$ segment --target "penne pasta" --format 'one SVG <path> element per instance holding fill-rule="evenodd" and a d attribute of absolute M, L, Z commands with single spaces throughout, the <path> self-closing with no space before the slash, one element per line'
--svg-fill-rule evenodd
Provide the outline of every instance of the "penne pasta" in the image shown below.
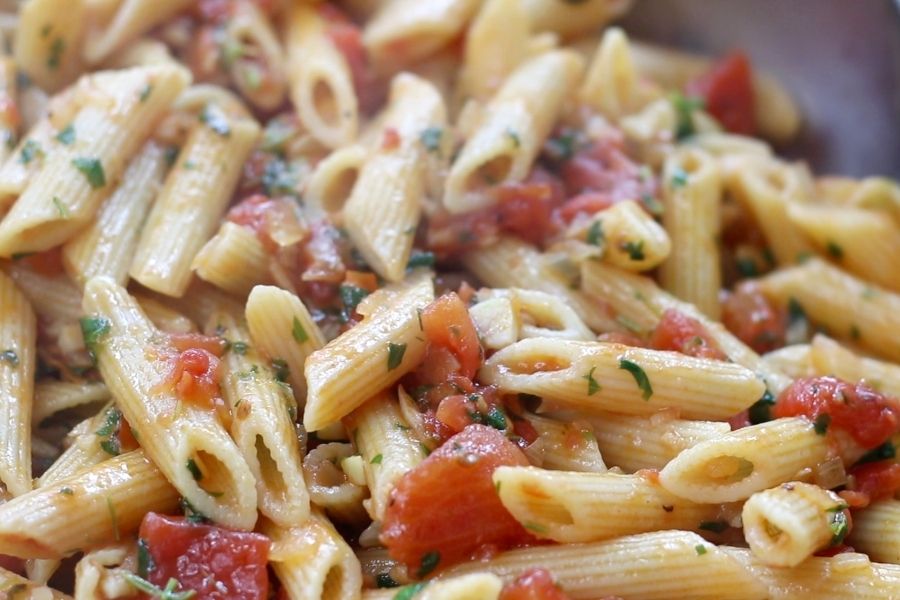
<path fill-rule="evenodd" d="M 201 248 L 192 261 L 191 269 L 195 271 L 198 277 L 233 295 L 241 297 L 247 296 L 252 288 L 257 285 L 268 283 L 271 278 L 269 271 L 269 255 L 254 231 L 240 225 L 226 221 L 221 226 L 218 232 Z"/>

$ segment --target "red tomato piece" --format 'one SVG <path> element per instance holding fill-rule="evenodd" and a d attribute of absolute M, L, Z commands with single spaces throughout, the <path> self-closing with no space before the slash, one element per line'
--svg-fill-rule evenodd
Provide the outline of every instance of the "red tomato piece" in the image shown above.
<path fill-rule="evenodd" d="M 689 356 L 719 360 L 726 360 L 727 356 L 719 349 L 717 344 L 706 329 L 699 321 L 684 314 L 674 309 L 667 309 L 651 335 L 649 342 L 651 348 L 659 350 L 669 350 L 676 351 Z"/>
<path fill-rule="evenodd" d="M 510 232 L 534 244 L 540 243 L 552 229 L 551 214 L 555 201 L 554 187 L 549 183 L 520 183 L 502 185 L 496 189 L 495 195 L 498 200 L 496 207 L 497 218 L 500 229 Z"/>
<path fill-rule="evenodd" d="M 852 476 L 850 490 L 866 495 L 869 502 L 892 497 L 900 488 L 900 465 L 890 460 L 886 460 L 858 465 L 851 468 L 848 474 Z"/>
<path fill-rule="evenodd" d="M 195 600 L 266 600 L 269 588 L 267 565 L 270 543 L 268 538 L 260 534 L 230 530 L 215 525 L 191 523 L 182 517 L 165 516 L 150 512 L 146 515 L 139 530 L 139 536 L 146 542 L 152 565 L 147 574 L 147 580 L 163 589 L 170 578 L 175 578 L 180 584 L 180 590 L 196 590 Z"/>
<path fill-rule="evenodd" d="M 22 575 L 25 573 L 25 561 L 20 558 L 2 554 L 0 554 L 0 568 Z"/>
<path fill-rule="evenodd" d="M 393 558 L 407 564 L 413 575 L 421 571 L 424 557 L 439 553 L 438 567 L 443 568 L 468 558 L 481 547 L 493 544 L 502 549 L 526 543 L 535 539 L 506 510 L 500 501 L 491 478 L 493 471 L 500 465 L 525 466 L 529 464 L 522 452 L 499 431 L 485 425 L 471 425 L 451 438 L 398 482 L 384 517 L 381 538 Z"/>
<path fill-rule="evenodd" d="M 776 417 L 805 416 L 818 423 L 824 414 L 828 416 L 827 427 L 843 428 L 858 444 L 867 449 L 872 449 L 883 443 L 900 429 L 900 407 L 896 401 L 883 395 L 863 383 L 853 384 L 834 377 L 816 377 L 796 380 L 780 394 L 772 412 Z"/>
<path fill-rule="evenodd" d="M 187 333 L 185 334 L 170 334 L 170 339 L 175 348 L 181 352 L 191 349 L 202 349 L 220 358 L 225 352 L 227 344 L 223 338 L 216 336 L 208 336 L 196 333 Z"/>
<path fill-rule="evenodd" d="M 384 98 L 385 88 L 379 84 L 362 40 L 361 29 L 348 18 L 340 9 L 329 3 L 322 3 L 319 8 L 320 14 L 328 23 L 327 33 L 338 51 L 342 54 L 350 69 L 354 88 L 360 103 L 360 107 L 363 112 L 368 114 L 374 111 Z"/>
<path fill-rule="evenodd" d="M 520 575 L 512 582 L 504 585 L 498 600 L 567 600 L 570 598 L 554 580 L 551 573 L 547 569 L 541 568 L 531 568 Z"/>
<path fill-rule="evenodd" d="M 753 135 L 757 129 L 752 69 L 747 56 L 742 52 L 732 52 L 717 63 L 706 73 L 688 84 L 687 90 L 690 94 L 704 98 L 706 110 L 712 115 L 729 131 L 740 134 Z"/>
<path fill-rule="evenodd" d="M 61 246 L 54 247 L 56 248 L 26 256 L 22 260 L 37 272 L 47 276 L 54 276 L 62 274 L 64 270 L 61 250 Z"/>
<path fill-rule="evenodd" d="M 430 344 L 448 349 L 459 363 L 459 374 L 472 380 L 482 362 L 483 352 L 479 342 L 477 332 L 472 322 L 465 305 L 456 293 L 450 292 L 439 297 L 423 310 L 421 317 L 422 325 L 426 338 Z"/>
<path fill-rule="evenodd" d="M 728 296 L 723 304 L 722 321 L 727 329 L 745 343 L 759 353 L 764 353 L 784 346 L 787 318 L 783 311 L 777 310 L 759 290 L 752 286 L 743 286 Z"/>
<path fill-rule="evenodd" d="M 474 409 L 465 395 L 459 394 L 454 394 L 443 398 L 439 404 L 435 416 L 439 420 L 443 423 L 455 433 L 462 431 L 468 425 L 473 424 L 472 416 Z"/>

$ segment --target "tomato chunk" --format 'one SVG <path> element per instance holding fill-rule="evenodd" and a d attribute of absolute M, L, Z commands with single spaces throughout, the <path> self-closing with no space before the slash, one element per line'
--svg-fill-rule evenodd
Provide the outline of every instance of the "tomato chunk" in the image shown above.
<path fill-rule="evenodd" d="M 500 501 L 491 478 L 493 471 L 500 465 L 524 466 L 529 463 L 523 453 L 498 430 L 482 425 L 470 425 L 462 432 L 452 437 L 420 464 L 401 479 L 394 490 L 384 518 L 381 539 L 388 549 L 392 557 L 407 564 L 413 574 L 426 575 L 424 567 L 433 562 L 437 552 L 439 568 L 443 568 L 470 557 L 472 553 L 487 545 L 506 548 L 525 543 L 534 539 L 506 510 Z"/>
<path fill-rule="evenodd" d="M 743 286 L 728 296 L 723 304 L 722 322 L 728 330 L 757 352 L 764 353 L 784 346 L 787 326 L 787 315 L 775 308 L 759 290 L 752 286 Z"/>
<path fill-rule="evenodd" d="M 853 466 L 849 471 L 852 483 L 849 487 L 850 491 L 858 492 L 865 495 L 869 502 L 892 497 L 900 488 L 900 465 L 892 461 L 886 460 Z"/>
<path fill-rule="evenodd" d="M 879 446 L 900 429 L 900 407 L 896 401 L 881 394 L 863 383 L 853 384 L 834 377 L 816 377 L 797 380 L 781 393 L 774 407 L 773 414 L 778 417 L 805 416 L 827 427 L 836 427 L 844 430 L 862 447 L 869 449 Z"/>
<path fill-rule="evenodd" d="M 706 110 L 712 115 L 729 131 L 752 136 L 756 131 L 755 101 L 751 65 L 746 55 L 742 52 L 732 52 L 717 63 L 706 73 L 687 85 L 690 94 L 702 97 L 705 101 Z"/>
<path fill-rule="evenodd" d="M 179 582 L 182 590 L 195 590 L 195 600 L 264 600 L 268 593 L 267 563 L 270 543 L 267 537 L 256 533 L 234 531 L 213 525 L 192 523 L 184 518 L 148 513 L 141 524 L 139 535 L 148 549 L 150 561 L 146 579 L 162 589 L 171 577 Z"/>
<path fill-rule="evenodd" d="M 421 320 L 425 335 L 430 344 L 448 349 L 459 363 L 460 375 L 472 379 L 480 366 L 483 354 L 476 330 L 465 305 L 456 293 L 450 292 L 438 298 L 423 310 Z"/>
<path fill-rule="evenodd" d="M 554 580 L 550 572 L 543 568 L 533 568 L 524 572 L 512 582 L 504 585 L 498 600 L 568 600 L 569 597 Z"/>
<path fill-rule="evenodd" d="M 659 350 L 673 350 L 689 356 L 719 360 L 727 360 L 726 356 L 718 347 L 715 341 L 706 329 L 699 321 L 684 314 L 674 309 L 667 309 L 650 337 L 650 347 Z"/>

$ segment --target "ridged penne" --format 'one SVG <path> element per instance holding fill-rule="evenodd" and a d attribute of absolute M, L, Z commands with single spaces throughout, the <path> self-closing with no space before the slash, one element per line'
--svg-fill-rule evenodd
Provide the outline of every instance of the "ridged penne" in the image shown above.
<path fill-rule="evenodd" d="M 605 31 L 595 54 L 588 68 L 579 93 L 581 101 L 614 121 L 639 110 L 656 95 L 639 76 L 631 57 L 630 42 L 624 31 L 617 27 L 612 27 Z"/>
<path fill-rule="evenodd" d="M 562 38 L 571 38 L 583 34 L 600 30 L 605 24 L 623 14 L 632 6 L 632 0 L 582 0 L 574 3 L 568 2 L 561 4 L 553 0 L 524 0 L 523 4 L 535 31 L 547 31 L 559 34 Z"/>
<path fill-rule="evenodd" d="M 503 583 L 501 579 L 492 573 L 471 573 L 431 582 L 423 587 L 419 584 L 397 590 L 365 590 L 362 595 L 362 600 L 391 600 L 406 590 L 415 589 L 415 596 L 417 600 L 497 600 L 500 596 Z"/>
<path fill-rule="evenodd" d="M 533 463 L 547 469 L 581 472 L 602 473 L 608 470 L 598 447 L 598 443 L 591 426 L 586 420 L 580 419 L 571 420 L 562 416 L 557 419 L 534 415 L 524 417 L 538 433 L 538 440 L 527 447 L 524 451 Z"/>
<path fill-rule="evenodd" d="M 106 23 L 94 25 L 86 37 L 82 52 L 85 62 L 94 64 L 102 61 L 117 51 L 123 49 L 125 45 L 186 9 L 191 4 L 190 0 L 156 0 L 151 2 L 146 0 L 126 0 L 117 3 L 117 8 Z"/>
<path fill-rule="evenodd" d="M 47 380 L 38 382 L 34 387 L 34 399 L 32 409 L 32 423 L 36 425 L 55 413 L 76 407 L 104 402 L 110 399 L 109 389 L 101 382 L 68 382 Z"/>
<path fill-rule="evenodd" d="M 0 590 L 9 600 L 13 600 L 19 598 L 50 600 L 72 600 L 72 597 L 59 591 L 21 576 L 0 566 Z"/>
<path fill-rule="evenodd" d="M 264 284 L 271 278 L 269 271 L 269 255 L 254 231 L 232 222 L 226 221 L 221 226 L 218 232 L 202 247 L 193 260 L 191 266 L 199 278 L 239 297 L 245 297 L 255 285 Z"/>
<path fill-rule="evenodd" d="M 886 499 L 873 503 L 866 508 L 853 512 L 853 527 L 847 543 L 859 551 L 868 555 L 872 560 L 900 565 L 900 501 L 893 499 Z"/>
<path fill-rule="evenodd" d="M 885 394 L 900 399 L 900 366 L 887 362 L 858 355 L 824 335 L 818 333 L 813 339 L 809 349 L 809 359 L 812 371 L 817 375 L 832 375 L 851 382 L 861 381 Z"/>

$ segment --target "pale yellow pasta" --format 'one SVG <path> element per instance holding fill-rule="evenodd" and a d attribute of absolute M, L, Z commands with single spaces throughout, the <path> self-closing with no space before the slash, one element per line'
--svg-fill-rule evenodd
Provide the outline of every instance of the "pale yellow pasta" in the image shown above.
<path fill-rule="evenodd" d="M 301 454 L 294 425 L 296 415 L 296 403 L 289 389 L 276 379 L 275 372 L 262 359 L 262 355 L 252 344 L 246 326 L 234 315 L 222 311 L 213 315 L 207 323 L 207 335 L 222 335 L 231 345 L 224 358 L 225 373 L 222 379 L 222 391 L 232 413 L 230 432 L 255 477 L 259 511 L 277 525 L 288 527 L 302 523 L 309 516 L 309 498 L 300 465 L 296 458 Z"/>
<path fill-rule="evenodd" d="M 82 285 L 90 278 L 103 275 L 111 277 L 120 284 L 125 284 L 133 255 L 138 242 L 141 226 L 161 186 L 166 167 L 164 148 L 153 142 L 147 142 L 137 155 L 131 160 L 122 177 L 121 183 L 103 203 L 95 217 L 89 224 L 63 246 L 63 261 L 69 275 Z"/>
<path fill-rule="evenodd" d="M 426 3 L 415 0 L 394 0 L 380 4 L 380 8 L 366 24 L 363 33 L 363 41 L 375 62 L 383 70 L 393 70 L 434 53 L 457 36 L 476 11 L 480 2 L 476 0 L 432 0 Z"/>
<path fill-rule="evenodd" d="M 361 145 L 350 145 L 334 151 L 317 164 L 308 183 L 305 196 L 307 207 L 331 213 L 339 212 L 349 198 L 367 156 L 367 149 Z"/>
<path fill-rule="evenodd" d="M 559 302 L 558 298 L 548 293 L 532 289 L 512 288 L 507 290 L 497 289 L 479 291 L 477 298 L 509 298 L 515 313 L 515 321 L 518 325 L 518 339 L 533 337 L 554 337 L 563 339 L 592 340 L 596 337 L 568 305 Z M 476 310 L 478 303 L 469 310 Z"/>
<path fill-rule="evenodd" d="M 728 509 L 712 504 L 697 504 L 670 494 L 649 476 L 551 471 L 532 467 L 517 467 L 501 466 L 494 471 L 493 479 L 503 506 L 528 530 L 537 537 L 565 543 L 590 542 L 639 533 L 666 529 L 697 530 L 714 522 L 727 521 Z"/>
<path fill-rule="evenodd" d="M 802 204 L 789 205 L 788 215 L 792 223 L 814 244 L 821 254 L 828 256 L 844 269 L 866 280 L 895 291 L 900 291 L 900 273 L 889 257 L 900 256 L 900 225 L 876 211 L 858 208 Z"/>
<path fill-rule="evenodd" d="M 416 600 L 495 600 L 499 597 L 503 584 L 502 580 L 494 574 L 488 573 L 471 573 L 432 582 L 415 594 Z M 364 590 L 361 600 L 391 600 L 400 592 L 396 590 Z"/>
<path fill-rule="evenodd" d="M 792 298 L 813 322 L 826 326 L 832 335 L 842 335 L 878 354 L 894 360 L 900 360 L 900 339 L 895 335 L 900 317 L 900 295 L 869 284 L 819 259 L 811 259 L 801 265 L 775 272 L 758 280 L 761 289 L 770 299 L 785 307 Z"/>
<path fill-rule="evenodd" d="M 469 314 L 476 329 L 481 344 L 487 349 L 498 350 L 513 343 L 519 339 L 520 322 L 517 308 L 512 297 L 496 296 L 481 299 L 473 306 L 469 307 Z"/>
<path fill-rule="evenodd" d="M 96 433 L 106 422 L 111 410 L 115 410 L 111 402 L 105 405 L 97 414 L 77 424 L 69 433 L 70 444 L 65 450 L 36 481 L 36 487 L 44 487 L 66 478 L 106 460 L 113 456 L 102 448 L 100 442 L 104 440 Z"/>
<path fill-rule="evenodd" d="M 848 507 L 838 495 L 815 485 L 794 481 L 753 494 L 744 504 L 741 515 L 745 538 L 756 558 L 764 564 L 777 567 L 794 567 L 816 552 L 827 547 L 837 538 L 838 543 L 842 540 L 848 526 L 848 517 L 843 511 Z"/>
<path fill-rule="evenodd" d="M 158 120 L 187 82 L 188 75 L 182 68 L 164 65 L 117 71 L 100 72 L 89 76 L 81 85 L 88 90 L 83 105 L 66 128 L 71 128 L 72 143 L 55 145 L 48 153 L 44 163 L 0 224 L 0 255 L 45 250 L 67 240 L 93 218 L 103 199 L 123 174 L 129 159 L 139 148 Z"/>
<path fill-rule="evenodd" d="M 226 221 L 221 226 L 218 232 L 202 247 L 193 260 L 191 266 L 199 278 L 239 297 L 245 297 L 255 285 L 268 283 L 271 278 L 269 271 L 269 256 L 265 248 L 254 231 L 236 223 Z"/>
<path fill-rule="evenodd" d="M 660 481 L 665 488 L 676 495 L 699 502 L 727 502 L 745 499 L 757 492 L 791 480 L 804 469 L 811 468 L 824 461 L 828 453 L 828 445 L 823 434 L 817 433 L 816 426 L 805 418 L 794 417 L 780 419 L 739 429 L 710 440 L 702 442 L 680 453 L 660 471 Z"/>
<path fill-rule="evenodd" d="M 767 590 L 741 563 L 722 548 L 709 543 L 695 533 L 680 531 L 657 531 L 594 543 L 538 546 L 504 552 L 488 560 L 465 563 L 447 571 L 446 576 L 486 571 L 497 574 L 506 581 L 510 581 L 527 569 L 540 566 L 550 571 L 567 594 L 574 600 L 591 600 L 604 596 L 616 596 L 638 600 L 668 600 L 672 598 L 731 600 L 761 600 L 768 597 Z"/>
<path fill-rule="evenodd" d="M 146 513 L 153 511 L 164 513 L 175 509 L 179 499 L 178 493 L 142 451 L 138 450 L 112 458 L 71 476 L 39 488 L 0 506 L 0 549 L 5 553 L 27 558 L 60 559 L 89 547 L 120 540 L 135 531 Z"/>
<path fill-rule="evenodd" d="M 304 365 L 307 358 L 311 354 L 325 345 L 324 337 L 302 301 L 292 293 L 273 286 L 256 286 L 251 292 L 246 302 L 245 316 L 253 343 L 273 360 L 282 360 L 287 371 L 287 380 L 290 384 L 297 403 L 301 406 L 305 405 L 307 388 L 304 372 Z"/>
<path fill-rule="evenodd" d="M 127 578 L 138 566 L 135 550 L 135 543 L 130 540 L 109 544 L 85 553 L 75 566 L 75 588 L 74 592 L 76 600 L 99 598 L 111 599 L 132 596 L 135 590 Z"/>
<path fill-rule="evenodd" d="M 266 520 L 262 522 L 262 532 L 272 540 L 269 559 L 275 574 L 291 600 L 305 600 L 318 597 L 324 600 L 351 600 L 359 598 L 362 585 L 362 579 L 359 561 L 342 537 L 319 511 L 314 510 L 304 524 L 288 528 L 277 527 Z"/>
<path fill-rule="evenodd" d="M 831 375 L 852 382 L 861 381 L 881 392 L 895 398 L 900 397 L 900 366 L 895 364 L 858 355 L 824 335 L 818 333 L 813 339 L 809 349 L 809 357 L 811 369 L 816 375 Z"/>
<path fill-rule="evenodd" d="M 634 472 L 644 469 L 660 469 L 681 452 L 702 442 L 720 437 L 731 430 L 727 423 L 712 421 L 693 421 L 676 418 L 672 412 L 661 412 L 648 417 L 609 413 L 584 416 L 592 427 L 600 450 L 609 466 L 618 467 L 627 472 Z"/>
<path fill-rule="evenodd" d="M 41 273 L 18 261 L 13 261 L 6 271 L 29 301 L 38 317 L 50 321 L 76 322 L 82 314 L 80 289 L 69 278 L 62 274 L 58 275 L 49 275 Z"/>
<path fill-rule="evenodd" d="M 110 397 L 109 389 L 101 382 L 67 382 L 51 380 L 37 382 L 34 388 L 34 399 L 31 418 L 33 424 L 37 425 L 50 416 L 58 412 L 77 407 L 109 401 Z"/>
<path fill-rule="evenodd" d="M 604 25 L 625 13 L 632 6 L 632 0 L 584 0 L 577 2 L 560 2 L 556 0 L 523 0 L 523 5 L 529 17 L 533 30 L 538 31 L 548 31 L 556 33 L 565 38 L 570 38 L 591 32 L 597 31 Z"/>
<path fill-rule="evenodd" d="M 685 418 L 725 419 L 748 407 L 761 397 L 766 385 L 751 371 L 734 363 L 691 357 L 677 353 L 636 348 L 612 343 L 574 341 L 545 338 L 530 338 L 516 343 L 496 353 L 487 360 L 478 375 L 483 382 L 496 385 L 505 392 L 533 394 L 568 407 L 587 411 L 598 410 L 647 415 L 666 408 L 677 408 Z"/>
<path fill-rule="evenodd" d="M 55 142 L 56 130 L 47 117 L 43 117 L 21 138 L 10 156 L 6 158 L 0 167 L 0 216 L 1 218 L 22 192 L 31 178 L 39 171 L 46 158 L 46 152 Z"/>
<path fill-rule="evenodd" d="M 632 60 L 629 40 L 626 34 L 618 27 L 613 27 L 606 30 L 588 69 L 579 93 L 580 100 L 595 110 L 614 121 L 639 110 L 654 98 L 654 90 L 641 80 Z"/>
<path fill-rule="evenodd" d="M 17 66 L 42 88 L 53 92 L 72 82 L 81 72 L 84 65 L 78 49 L 82 43 L 87 24 L 87 3 L 67 0 L 32 0 L 22 4 L 16 28 L 14 55 Z"/>
<path fill-rule="evenodd" d="M 115 11 L 105 23 L 94 23 L 85 38 L 82 50 L 83 59 L 90 64 L 101 62 L 117 51 L 121 50 L 131 41 L 148 32 L 156 26 L 168 20 L 191 5 L 190 0 L 122 0 L 116 3 Z"/>
<path fill-rule="evenodd" d="M 809 344 L 794 344 L 766 353 L 762 358 L 765 363 L 774 369 L 786 374 L 793 379 L 809 376 L 812 371 L 812 351 Z"/>
<path fill-rule="evenodd" d="M 302 422 L 308 431 L 316 431 L 344 417 L 364 402 L 369 395 L 390 385 L 415 367 L 424 356 L 425 344 L 418 312 L 434 299 L 433 285 L 429 274 L 415 275 L 408 282 L 379 290 L 363 300 L 356 311 L 364 317 L 360 323 L 307 357 L 304 370 L 308 388 L 307 402 Z"/>
<path fill-rule="evenodd" d="M 593 429 L 587 421 L 582 419 L 574 420 L 561 416 L 557 418 L 549 418 L 544 416 L 531 415 L 524 417 L 534 428 L 538 434 L 538 439 L 523 450 L 533 463 L 547 469 L 566 471 L 597 473 L 606 472 L 607 468 L 599 449 Z"/>
<path fill-rule="evenodd" d="M 19 120 L 15 111 L 17 94 L 16 69 L 15 61 L 11 57 L 5 56 L 0 59 L 0 100 L 5 108 L 0 114 L 0 162 L 4 162 L 11 156 L 19 138 L 17 132 L 19 125 Z M 0 208 L 4 201 L 0 200 Z"/>
<path fill-rule="evenodd" d="M 589 225 L 581 230 L 579 238 L 583 237 L 590 244 L 593 240 L 591 234 L 596 231 L 598 238 L 605 243 L 602 260 L 627 271 L 644 271 L 676 261 L 683 250 L 682 240 L 675 236 L 670 241 L 671 230 L 668 234 L 637 202 L 630 200 L 615 204 L 611 207 L 595 214 Z M 673 240 L 678 240 L 673 252 Z M 668 223 L 666 216 L 663 223 Z M 699 270 L 703 265 L 696 265 Z M 664 265 L 661 272 L 666 272 Z"/>
<path fill-rule="evenodd" d="M 662 221 L 672 241 L 671 255 L 660 267 L 660 285 L 675 296 L 694 305 L 707 316 L 717 320 L 721 311 L 718 298 L 721 285 L 720 262 L 718 247 L 720 202 L 722 193 L 721 178 L 717 164 L 709 154 L 697 149 L 679 149 L 666 160 L 663 172 L 663 193 L 665 210 Z"/>
<path fill-rule="evenodd" d="M 230 75 L 233 84 L 243 97 L 256 107 L 266 111 L 274 110 L 283 103 L 287 88 L 286 74 L 287 68 L 283 50 L 273 26 L 259 6 L 252 2 L 241 2 L 234 5 L 234 9 L 224 28 L 223 66 Z"/>
<path fill-rule="evenodd" d="M 233 312 L 238 312 L 242 304 L 236 299 L 222 290 L 199 279 L 195 278 L 189 285 L 182 298 L 173 298 L 160 294 L 152 293 L 142 296 L 152 298 L 160 303 L 168 306 L 190 319 L 194 324 L 202 326 L 214 312 L 224 309 Z"/>
<path fill-rule="evenodd" d="M 848 204 L 885 213 L 891 216 L 895 222 L 900 223 L 900 185 L 894 180 L 884 177 L 868 177 L 861 180 L 854 186 L 847 200 Z"/>
<path fill-rule="evenodd" d="M 494 200 L 487 192 L 488 188 L 501 182 L 518 182 L 525 178 L 558 116 L 564 101 L 573 89 L 581 75 L 583 64 L 579 56 L 570 50 L 553 50 L 541 54 L 523 63 L 511 73 L 502 86 L 486 105 L 482 117 L 452 165 L 445 181 L 443 204 L 451 212 L 465 212 L 492 204 Z"/>
<path fill-rule="evenodd" d="M 170 64 L 175 62 L 175 58 L 171 54 L 168 48 L 163 42 L 150 38 L 140 38 L 129 44 L 110 58 L 104 65 L 113 68 L 126 68 L 156 64 Z"/>
<path fill-rule="evenodd" d="M 392 82 L 387 111 L 383 118 L 383 135 L 385 139 L 369 156 L 363 165 L 344 209 L 344 223 L 352 241 L 373 270 L 388 281 L 395 282 L 403 278 L 412 248 L 415 229 L 418 224 L 426 184 L 424 162 L 430 150 L 423 138 L 427 131 L 442 131 L 446 124 L 446 110 L 443 99 L 434 87 L 420 78 L 406 74 L 399 74 Z M 396 138 L 395 142 L 388 141 L 389 134 Z"/>
<path fill-rule="evenodd" d="M 134 296 L 142 310 L 158 329 L 166 333 L 177 334 L 183 334 L 196 332 L 198 328 L 190 319 L 168 305 L 149 295 L 135 292 Z"/>
<path fill-rule="evenodd" d="M 36 356 L 37 320 L 29 302 L 11 278 L 0 272 L 0 480 L 12 494 L 19 496 L 31 490 L 31 426 Z"/>
<path fill-rule="evenodd" d="M 172 484 L 196 509 L 217 522 L 237 528 L 250 529 L 256 521 L 257 496 L 253 475 L 242 455 L 213 410 L 180 401 L 168 379 L 170 368 L 164 353 L 170 352 L 167 337 L 156 329 L 125 290 L 108 279 L 94 278 L 85 286 L 84 311 L 94 319 L 92 327 L 97 340 L 93 348 L 101 374 L 127 420 L 137 433 L 143 448 Z M 198 481 L 194 476 L 195 470 L 203 475 Z"/>
<path fill-rule="evenodd" d="M 857 550 L 866 554 L 873 560 L 897 565 L 900 564 L 900 501 L 893 499 L 886 499 L 873 503 L 864 509 L 853 512 L 853 526 L 847 543 Z"/>
<path fill-rule="evenodd" d="M 169 174 L 145 225 L 129 272 L 132 278 L 151 289 L 170 296 L 181 297 L 190 283 L 191 263 L 206 241 L 211 237 L 240 177 L 240 168 L 260 134 L 258 124 L 250 118 L 232 117 L 217 105 L 207 105 L 201 114 L 203 121 L 195 125 Z"/>
<path fill-rule="evenodd" d="M 363 460 L 366 482 L 372 497 L 364 503 L 373 520 L 382 520 L 386 509 L 389 504 L 391 491 L 402 476 L 421 462 L 423 455 L 418 442 L 411 434 L 398 406 L 396 392 L 385 390 L 370 399 L 342 420 Z"/>
<path fill-rule="evenodd" d="M 0 590 L 6 599 L 13 600 L 19 598 L 31 600 L 71 600 L 72 597 L 40 583 L 37 583 L 30 580 L 4 568 L 0 567 Z"/>
<path fill-rule="evenodd" d="M 355 140 L 359 128 L 358 102 L 353 86 L 352 74 L 346 60 L 327 33 L 328 23 L 314 4 L 293 3 L 287 17 L 285 39 L 290 95 L 299 119 L 316 139 L 328 147 L 337 148 L 348 145 Z"/>
<path fill-rule="evenodd" d="M 365 476 L 362 472 L 361 458 L 355 454 L 351 444 L 342 442 L 330 442 L 317 446 L 308 453 L 302 462 L 312 505 L 325 511 L 329 518 L 348 526 L 361 528 L 372 520 L 362 504 L 367 493 Z"/>

